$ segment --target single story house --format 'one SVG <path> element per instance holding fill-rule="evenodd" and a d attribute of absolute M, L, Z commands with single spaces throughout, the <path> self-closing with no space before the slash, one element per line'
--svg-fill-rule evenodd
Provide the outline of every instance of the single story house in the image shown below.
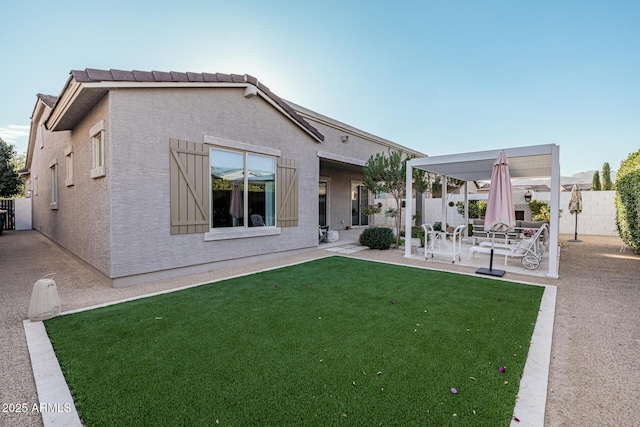
<path fill-rule="evenodd" d="M 372 203 L 372 196 L 362 185 L 363 167 L 370 155 L 392 149 L 419 156 L 424 155 L 281 99 L 262 83 L 250 75 L 85 69 L 72 71 L 59 96 L 38 95 L 32 116 L 27 159 L 27 188 L 32 193 L 33 227 L 99 271 L 115 286 L 127 286 L 152 280 L 211 270 L 221 266 L 317 248 L 319 224 L 335 229 L 366 225 L 367 217 L 360 212 L 362 207 Z"/>

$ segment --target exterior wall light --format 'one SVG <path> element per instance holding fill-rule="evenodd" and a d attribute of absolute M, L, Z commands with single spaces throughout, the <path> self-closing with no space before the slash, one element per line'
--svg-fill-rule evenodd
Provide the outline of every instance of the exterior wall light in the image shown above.
<path fill-rule="evenodd" d="M 530 191 L 528 189 L 524 195 L 524 198 L 525 202 L 529 203 L 532 199 L 532 195 Z"/>

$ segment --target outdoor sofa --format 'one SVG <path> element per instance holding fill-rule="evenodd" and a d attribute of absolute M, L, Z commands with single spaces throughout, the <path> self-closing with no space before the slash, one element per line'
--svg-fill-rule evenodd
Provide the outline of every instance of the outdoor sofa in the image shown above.
<path fill-rule="evenodd" d="M 542 221 L 527 221 L 518 220 L 512 232 L 495 232 L 495 240 L 508 244 L 512 241 L 521 240 L 524 230 L 533 230 L 531 234 L 534 234 L 546 222 Z M 480 240 L 491 240 L 493 233 L 484 230 L 484 219 L 472 219 L 472 236 L 474 240 L 474 245 L 477 245 Z M 545 237 L 544 235 L 541 239 Z"/>

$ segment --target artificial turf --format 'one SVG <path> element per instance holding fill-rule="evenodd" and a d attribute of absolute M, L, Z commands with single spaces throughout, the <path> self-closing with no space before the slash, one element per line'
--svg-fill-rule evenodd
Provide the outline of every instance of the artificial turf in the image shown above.
<path fill-rule="evenodd" d="M 430 426 L 457 425 L 509 426 L 544 288 L 471 276 L 376 263 L 340 257 L 332 257 L 51 319 L 44 323 L 83 422 L 88 426 L 235 425 L 305 426 L 352 425 L 360 426 L 409 425 Z"/>

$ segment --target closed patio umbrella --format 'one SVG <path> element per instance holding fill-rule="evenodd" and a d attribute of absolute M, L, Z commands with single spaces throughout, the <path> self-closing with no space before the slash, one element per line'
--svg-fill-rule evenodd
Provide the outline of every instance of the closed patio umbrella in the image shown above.
<path fill-rule="evenodd" d="M 582 210 L 582 200 L 581 191 L 575 183 L 572 190 L 568 208 L 570 213 L 575 216 L 575 228 L 574 233 L 575 231 L 574 239 L 568 240 L 571 242 L 579 242 L 582 240 L 578 240 L 577 233 L 577 224 L 578 214 L 580 214 Z"/>
<path fill-rule="evenodd" d="M 242 218 L 244 214 L 243 203 L 243 195 L 240 189 L 238 182 L 234 182 L 233 184 L 231 196 L 230 213 L 234 220 L 234 226 L 236 225 L 237 219 Z"/>
<path fill-rule="evenodd" d="M 493 270 L 493 263 L 495 232 L 507 232 L 513 229 L 516 223 L 512 192 L 512 188 L 508 163 L 508 159 L 506 153 L 502 152 L 498 157 L 493 166 L 490 188 L 485 219 L 485 230 L 492 231 L 492 246 L 490 254 L 490 262 L 489 269 L 483 268 L 478 269 L 475 273 L 497 276 L 504 276 L 504 270 Z"/>

